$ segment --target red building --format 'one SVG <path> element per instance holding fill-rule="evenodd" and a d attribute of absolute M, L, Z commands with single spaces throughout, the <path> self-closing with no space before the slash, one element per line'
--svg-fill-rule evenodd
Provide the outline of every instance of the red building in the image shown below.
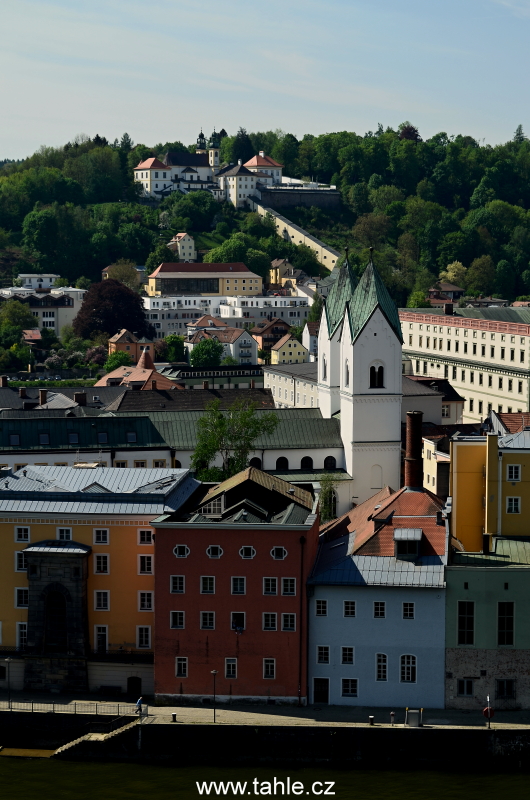
<path fill-rule="evenodd" d="M 316 554 L 319 533 L 317 504 L 311 493 L 254 468 L 249 468 L 208 491 L 202 486 L 177 514 L 161 516 L 152 523 L 155 530 L 155 694 L 161 702 L 196 701 L 211 697 L 213 690 L 212 670 L 216 670 L 216 692 L 219 700 L 265 700 L 306 704 L 308 691 L 306 665 L 307 617 L 305 584 Z"/>

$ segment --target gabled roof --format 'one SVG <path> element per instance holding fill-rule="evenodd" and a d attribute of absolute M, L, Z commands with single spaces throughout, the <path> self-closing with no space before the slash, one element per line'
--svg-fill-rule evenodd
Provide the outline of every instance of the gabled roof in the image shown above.
<path fill-rule="evenodd" d="M 357 284 L 357 280 L 351 268 L 347 257 L 338 271 L 337 276 L 333 283 L 325 302 L 324 308 L 328 327 L 329 338 L 331 338 L 342 321 L 348 304 L 352 301 Z"/>
<path fill-rule="evenodd" d="M 122 329 L 107 341 L 114 343 L 123 342 L 133 343 L 137 343 L 138 341 L 137 337 L 132 333 L 126 329 Z"/>
<path fill-rule="evenodd" d="M 307 323 L 306 321 L 306 326 L 310 335 L 313 336 L 318 336 L 319 332 L 320 324 L 320 322 L 316 322 L 308 321 Z"/>
<path fill-rule="evenodd" d="M 233 343 L 243 334 L 247 333 L 246 329 L 242 329 L 227 327 L 223 330 L 217 329 L 212 330 L 204 329 L 196 331 L 192 337 L 188 341 L 194 344 L 196 344 L 205 339 L 214 339 L 222 343 Z"/>
<path fill-rule="evenodd" d="M 188 327 L 200 328 L 202 327 L 207 328 L 224 328 L 228 327 L 227 323 L 221 320 L 210 315 L 207 314 L 202 316 L 197 320 L 195 322 L 187 323 Z"/>
<path fill-rule="evenodd" d="M 529 427 L 530 427 L 530 413 L 520 412 L 513 413 L 501 412 L 495 412 L 507 433 L 518 433 Z"/>
<path fill-rule="evenodd" d="M 228 170 L 223 170 L 222 175 L 225 176 L 250 176 L 255 177 L 255 173 L 252 172 L 242 165 L 238 164 L 227 169 Z"/>
<path fill-rule="evenodd" d="M 151 158 L 139 163 L 134 169 L 142 169 L 146 170 L 153 169 L 161 169 L 166 170 L 167 166 L 156 158 Z"/>
<path fill-rule="evenodd" d="M 250 329 L 250 333 L 254 335 L 260 335 L 268 331 L 279 324 L 286 326 L 288 330 L 291 326 L 285 320 L 278 318 L 274 318 L 267 322 L 261 323 Z"/>
<path fill-rule="evenodd" d="M 296 341 L 297 345 L 306 349 L 304 345 L 301 345 L 295 337 L 291 333 L 286 333 L 281 339 L 272 346 L 272 349 L 276 350 L 280 349 L 291 340 Z"/>
<path fill-rule="evenodd" d="M 394 331 L 400 342 L 402 342 L 401 326 L 397 308 L 372 260 L 368 264 L 358 284 L 349 308 L 350 327 L 353 341 L 357 338 L 378 306 Z M 338 281 L 336 281 L 330 292 L 330 297 L 334 290 Z"/>
<path fill-rule="evenodd" d="M 227 273 L 231 272 L 240 273 L 246 273 L 247 276 L 260 277 L 251 272 L 243 262 L 223 263 L 201 263 L 163 262 L 149 277 L 151 278 L 160 276 L 163 274 L 169 274 L 177 276 L 207 273 Z"/>
<path fill-rule="evenodd" d="M 280 164 L 270 157 L 265 155 L 258 154 L 252 157 L 249 161 L 245 162 L 244 167 L 277 167 L 281 168 L 285 165 Z"/>
<path fill-rule="evenodd" d="M 311 494 L 307 491 L 291 484 L 272 475 L 264 472 L 254 467 L 250 467 L 229 478 L 210 490 L 203 500 L 202 505 L 211 502 L 211 500 L 240 485 L 247 481 L 252 481 L 267 490 L 276 492 L 284 497 L 301 505 L 308 509 L 312 509 L 313 503 Z"/>
<path fill-rule="evenodd" d="M 26 342 L 31 341 L 41 341 L 42 338 L 40 330 L 37 328 L 35 329 L 26 329 L 22 330 L 22 337 Z"/>

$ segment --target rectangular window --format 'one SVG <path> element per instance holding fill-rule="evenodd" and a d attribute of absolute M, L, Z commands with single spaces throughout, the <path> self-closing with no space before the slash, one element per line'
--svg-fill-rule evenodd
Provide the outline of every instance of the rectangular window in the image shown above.
<path fill-rule="evenodd" d="M 277 595 L 277 578 L 263 578 L 263 595 Z"/>
<path fill-rule="evenodd" d="M 506 510 L 508 514 L 518 514 L 521 512 L 521 508 L 520 497 L 507 497 L 506 499 L 507 505 Z"/>
<path fill-rule="evenodd" d="M 497 679 L 496 682 L 496 699 L 515 699 L 516 695 L 515 688 L 515 680 L 511 679 Z"/>
<path fill-rule="evenodd" d="M 25 588 L 15 588 L 15 604 L 17 608 L 27 608 L 29 604 L 29 589 Z"/>
<path fill-rule="evenodd" d="M 207 611 L 206 612 L 202 611 L 200 617 L 200 625 L 201 629 L 208 630 L 215 630 L 215 612 Z"/>
<path fill-rule="evenodd" d="M 109 596 L 109 591 L 94 591 L 95 598 L 95 602 L 94 606 L 95 610 L 103 611 L 102 610 L 108 611 L 110 607 Z"/>
<path fill-rule="evenodd" d="M 154 460 L 153 463 L 153 468 L 166 468 L 166 460 L 164 459 L 162 460 Z"/>
<path fill-rule="evenodd" d="M 22 542 L 30 542 L 30 527 L 15 527 L 15 541 Z"/>
<path fill-rule="evenodd" d="M 344 617 L 356 617 L 356 605 L 355 601 L 344 601 L 344 606 L 343 613 Z"/>
<path fill-rule="evenodd" d="M 138 557 L 139 561 L 139 574 L 153 574 L 153 568 L 152 570 L 153 562 L 153 557 L 149 555 L 141 555 Z"/>
<path fill-rule="evenodd" d="M 171 575 L 170 578 L 170 593 L 177 593 L 181 594 L 185 593 L 185 576 L 181 575 Z"/>
<path fill-rule="evenodd" d="M 466 601 L 458 601 L 458 645 L 474 645 L 474 602 Z"/>
<path fill-rule="evenodd" d="M 72 539 L 72 533 L 71 528 L 58 528 L 57 531 L 57 539 L 61 540 L 62 541 L 71 541 Z"/>
<path fill-rule="evenodd" d="M 282 613 L 282 631 L 293 632 L 296 630 L 296 615 L 292 613 Z"/>
<path fill-rule="evenodd" d="M 97 440 L 99 444 L 107 444 L 108 440 L 108 434 L 105 432 L 99 432 L 97 435 Z"/>
<path fill-rule="evenodd" d="M 200 594 L 215 594 L 215 577 L 211 576 L 201 576 L 200 581 Z"/>
<path fill-rule="evenodd" d="M 416 665 L 416 657 L 412 655 L 401 655 L 400 674 L 400 682 L 415 683 L 416 681 L 417 670 Z"/>
<path fill-rule="evenodd" d="M 483 413 L 483 401 L 479 401 L 478 404 L 478 411 L 479 415 L 482 415 Z"/>
<path fill-rule="evenodd" d="M 503 646 L 514 645 L 514 602 L 498 602 L 498 645 Z"/>
<path fill-rule="evenodd" d="M 414 615 L 415 611 L 414 604 L 413 602 L 403 602 L 403 619 L 414 619 Z"/>
<path fill-rule="evenodd" d="M 15 553 L 16 559 L 16 564 L 15 568 L 17 572 L 27 571 L 27 555 L 24 551 L 20 551 Z"/>
<path fill-rule="evenodd" d="M 49 445 L 50 441 L 48 433 L 40 433 L 38 436 L 40 445 Z"/>
<path fill-rule="evenodd" d="M 263 631 L 277 631 L 277 613 L 263 613 Z"/>
<path fill-rule="evenodd" d="M 518 381 L 518 393 L 523 393 L 523 383 L 522 381 Z"/>
<path fill-rule="evenodd" d="M 143 460 L 139 461 L 134 460 L 134 468 L 140 468 L 145 469 L 147 465 L 147 462 Z"/>
<path fill-rule="evenodd" d="M 170 627 L 176 629 L 185 629 L 185 611 L 170 611 Z"/>
<path fill-rule="evenodd" d="M 317 646 L 317 664 L 329 664 L 330 658 L 330 650 L 329 646 Z"/>
<path fill-rule="evenodd" d="M 237 658 L 225 658 L 225 679 L 237 679 Z"/>
<path fill-rule="evenodd" d="M 505 358 L 505 349 L 506 348 L 502 347 L 500 349 L 500 356 L 501 360 L 504 360 Z"/>
<path fill-rule="evenodd" d="M 20 445 L 20 435 L 18 434 L 10 434 L 9 437 L 9 445 L 12 446 L 16 446 Z"/>
<path fill-rule="evenodd" d="M 231 612 L 231 629 L 233 630 L 240 631 L 244 630 L 246 626 L 246 622 L 245 617 L 246 617 L 245 612 Z"/>
<path fill-rule="evenodd" d="M 234 595 L 242 595 L 246 594 L 246 577 L 232 577 L 231 582 L 232 587 L 230 592 Z"/>
<path fill-rule="evenodd" d="M 495 347 L 491 346 L 490 349 L 490 358 L 492 358 L 492 360 L 495 356 Z"/>
<path fill-rule="evenodd" d="M 479 373 L 479 385 L 483 385 L 483 373 Z"/>
<path fill-rule="evenodd" d="M 95 559 L 95 574 L 109 574 L 109 556 L 101 554 L 96 554 Z"/>
<path fill-rule="evenodd" d="M 68 435 L 68 443 L 71 444 L 78 444 L 79 442 L 79 437 L 78 433 L 72 432 L 71 431 Z"/>
<path fill-rule="evenodd" d="M 525 356 L 524 351 L 520 351 L 520 363 L 524 363 L 525 361 Z"/>
<path fill-rule="evenodd" d="M 117 468 L 127 468 L 128 462 L 126 461 L 115 461 L 115 462 L 114 466 Z"/>
<path fill-rule="evenodd" d="M 452 368 L 452 379 L 455 380 L 457 379 L 457 369 L 454 365 Z"/>
<path fill-rule="evenodd" d="M 188 659 L 185 657 L 176 657 L 175 662 L 175 673 L 176 677 L 184 678 L 188 677 Z"/>
<path fill-rule="evenodd" d="M 138 611 L 153 611 L 154 607 L 153 598 L 153 592 L 139 592 L 138 594 L 139 602 Z"/>
<path fill-rule="evenodd" d="M 507 480 L 511 482 L 516 482 L 520 481 L 521 477 L 521 469 L 520 465 L 507 465 Z"/>
<path fill-rule="evenodd" d="M 109 533 L 108 529 L 95 529 L 93 533 L 93 540 L 95 544 L 109 544 Z"/>
<path fill-rule="evenodd" d="M 18 650 L 25 650 L 27 645 L 27 623 L 23 622 L 17 622 L 16 633 L 16 645 Z"/>
<path fill-rule="evenodd" d="M 450 406 L 446 404 L 442 404 L 442 418 L 449 418 L 450 416 Z"/>
<path fill-rule="evenodd" d="M 376 681 L 387 681 L 387 676 L 388 660 L 386 654 L 377 653 L 376 656 Z"/>
<path fill-rule="evenodd" d="M 498 388 L 502 390 L 503 388 L 503 379 L 504 378 L 500 377 L 498 379 Z"/>
<path fill-rule="evenodd" d="M 358 679 L 342 679 L 341 683 L 342 687 L 342 697 L 358 697 Z"/>
<path fill-rule="evenodd" d="M 341 663 L 344 665 L 354 665 L 354 647 L 346 646 L 348 647 L 341 647 Z"/>
<path fill-rule="evenodd" d="M 316 616 L 327 616 L 327 600 L 317 600 L 316 603 Z"/>
<path fill-rule="evenodd" d="M 457 683 L 457 692 L 458 696 L 473 697 L 473 679 L 459 679 Z"/>
<path fill-rule="evenodd" d="M 474 412 L 474 400 L 472 397 L 469 401 L 469 412 L 472 413 Z"/>
<path fill-rule="evenodd" d="M 275 659 L 271 658 L 264 658 L 263 661 L 263 675 L 264 679 L 275 679 Z"/>
<path fill-rule="evenodd" d="M 287 596 L 296 596 L 296 578 L 282 578 L 282 595 Z"/>
<path fill-rule="evenodd" d="M 378 619 L 385 618 L 386 609 L 385 608 L 385 602 L 380 602 L 376 601 L 374 604 L 374 618 Z"/>
<path fill-rule="evenodd" d="M 465 382 L 466 378 L 466 374 L 465 370 L 461 370 L 461 381 L 464 382 Z"/>
<path fill-rule="evenodd" d="M 152 530 L 140 530 L 138 533 L 138 543 L 141 545 L 150 545 L 153 543 Z"/>

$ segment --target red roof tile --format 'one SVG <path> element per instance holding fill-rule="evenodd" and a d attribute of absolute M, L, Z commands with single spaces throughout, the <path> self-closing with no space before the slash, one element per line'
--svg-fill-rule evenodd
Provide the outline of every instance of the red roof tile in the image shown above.
<path fill-rule="evenodd" d="M 150 158 L 138 164 L 134 169 L 145 169 L 143 170 L 157 169 L 168 170 L 168 167 L 156 158 Z"/>

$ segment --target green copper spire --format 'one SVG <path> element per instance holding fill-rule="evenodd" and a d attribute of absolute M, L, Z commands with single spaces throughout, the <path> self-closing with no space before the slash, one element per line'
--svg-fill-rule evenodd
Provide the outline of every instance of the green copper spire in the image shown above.
<path fill-rule="evenodd" d="M 353 342 L 357 338 L 377 307 L 379 307 L 381 311 L 394 331 L 400 342 L 402 342 L 401 326 L 397 308 L 372 260 L 372 247 L 370 260 L 358 284 L 349 308 L 350 324 Z"/>
<path fill-rule="evenodd" d="M 338 272 L 337 276 L 333 283 L 325 302 L 325 312 L 327 320 L 328 330 L 329 335 L 331 338 L 342 321 L 347 305 L 352 300 L 357 284 L 357 280 L 351 268 L 348 258 L 348 251 L 346 248 L 346 256 L 344 261 Z"/>

